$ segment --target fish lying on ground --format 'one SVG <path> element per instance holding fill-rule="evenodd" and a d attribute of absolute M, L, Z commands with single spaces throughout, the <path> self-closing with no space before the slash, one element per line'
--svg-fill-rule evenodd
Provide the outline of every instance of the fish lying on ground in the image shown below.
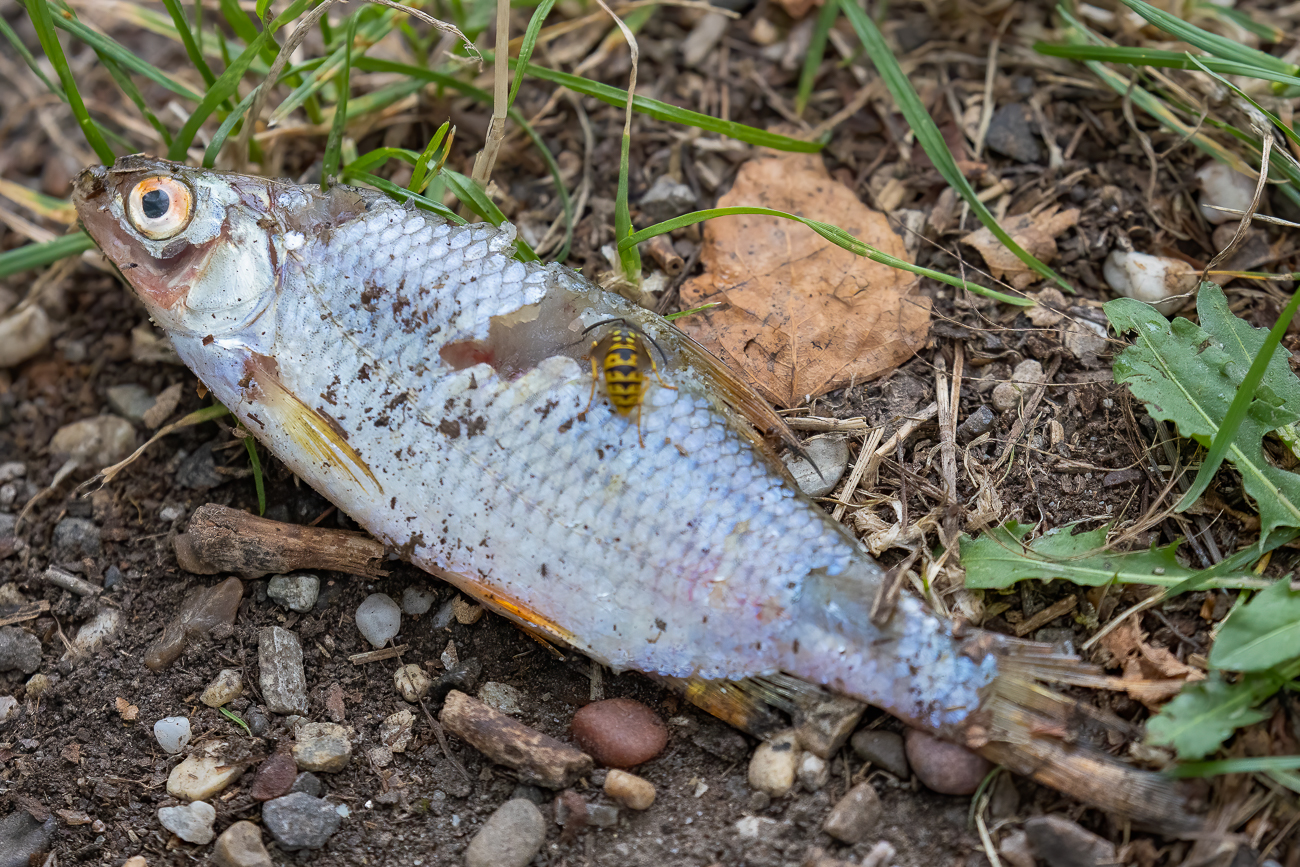
<path fill-rule="evenodd" d="M 770 407 L 678 329 L 563 267 L 515 260 L 513 226 L 457 225 L 367 190 L 299 186 L 134 156 L 82 172 L 73 192 L 80 219 L 199 378 L 288 467 L 400 555 L 548 639 L 572 646 L 617 670 L 632 669 L 692 683 L 697 701 L 729 683 L 813 683 L 868 703 L 1085 801 L 1169 831 L 1197 824 L 1174 783 L 1073 742 L 1079 708 L 1039 682 L 1093 683 L 1091 670 L 1050 648 L 972 629 L 957 631 L 908 596 L 873 623 L 872 604 L 884 572 L 848 532 L 797 490 L 774 453 L 770 438 L 790 435 Z M 657 355 L 655 375 L 636 382 L 637 414 L 592 398 L 591 342 L 612 326 L 627 329 L 619 340 Z"/>

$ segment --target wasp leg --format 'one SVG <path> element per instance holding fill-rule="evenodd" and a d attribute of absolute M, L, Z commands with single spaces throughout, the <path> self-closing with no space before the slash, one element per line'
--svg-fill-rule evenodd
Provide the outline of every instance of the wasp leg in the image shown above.
<path fill-rule="evenodd" d="M 592 371 L 592 382 L 591 391 L 588 404 L 581 414 L 585 415 L 589 411 L 594 401 L 596 386 L 599 375 L 595 355 L 596 343 L 592 344 L 592 355 L 591 359 Z"/>
<path fill-rule="evenodd" d="M 660 386 L 672 390 L 676 390 L 675 386 L 668 385 L 662 378 L 658 370 L 652 354 L 647 353 L 653 373 Z"/>
<path fill-rule="evenodd" d="M 642 407 L 641 403 L 637 403 L 637 426 L 638 438 L 640 446 L 643 450 L 645 447 L 644 440 L 642 435 L 641 426 L 641 419 Z"/>

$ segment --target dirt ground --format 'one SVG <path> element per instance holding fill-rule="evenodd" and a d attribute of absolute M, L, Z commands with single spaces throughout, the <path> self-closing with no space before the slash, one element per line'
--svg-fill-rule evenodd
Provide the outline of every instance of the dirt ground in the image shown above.
<path fill-rule="evenodd" d="M 293 615 L 266 598 L 266 579 L 248 582 L 233 633 L 189 648 L 171 669 L 155 674 L 142 664 L 145 650 L 193 593 L 220 580 L 180 571 L 171 544 L 197 506 L 212 502 L 256 512 L 257 500 L 242 443 L 220 421 L 170 434 L 112 484 L 92 494 L 74 492 L 86 470 L 63 482 L 31 508 L 14 544 L 0 536 L 0 580 L 50 610 L 19 625 L 42 642 L 40 670 L 53 684 L 36 699 L 28 694 L 29 673 L 0 673 L 0 692 L 18 698 L 20 713 L 0 728 L 0 814 L 21 810 L 51 824 L 53 863 L 118 865 L 138 853 L 151 865 L 202 862 L 211 847 L 182 844 L 158 826 L 173 758 L 152 737 L 153 720 L 188 713 L 196 736 L 228 739 L 256 762 L 292 739 L 279 717 L 254 738 L 196 699 L 220 668 L 236 668 L 255 686 L 258 628 L 291 626 L 302 637 L 314 719 L 327 719 L 326 693 L 338 684 L 359 749 L 345 771 L 324 776 L 326 796 L 352 811 L 324 849 L 291 856 L 272 851 L 277 862 L 339 865 L 456 864 L 481 822 L 512 795 L 551 800 L 454 738 L 450 748 L 471 779 L 460 778 L 421 719 L 414 746 L 382 770 L 364 759 L 383 718 L 406 705 L 393 689 L 394 660 L 354 666 L 346 657 L 368 648 L 351 618 L 364 596 L 420 584 L 439 593 L 430 614 L 403 620 L 404 660 L 438 670 L 446 645 L 482 665 L 477 680 L 512 684 L 526 697 L 520 720 L 563 740 L 574 712 L 593 698 L 590 664 L 576 653 L 560 659 L 495 615 L 437 630 L 428 625 L 451 588 L 398 561 L 380 582 L 326 572 L 315 610 Z M 891 3 L 887 30 L 906 53 L 929 108 L 980 188 L 1004 184 L 998 212 L 1015 215 L 1051 203 L 1080 210 L 1078 222 L 1059 237 L 1055 267 L 1081 294 L 1054 302 L 1068 318 L 1105 325 L 1100 261 L 1119 237 L 1203 263 L 1216 249 L 1191 205 L 1198 154 L 1138 116 L 1162 161 L 1149 195 L 1149 158 L 1123 114 L 1122 99 L 1075 66 L 1033 56 L 1026 48 L 1050 21 L 1050 3 L 938 7 Z M 957 490 L 972 509 L 979 479 L 993 479 L 999 521 L 1132 525 L 1151 509 L 1164 481 L 1144 468 L 1158 428 L 1109 374 L 1114 341 L 1082 350 L 1054 323 L 925 280 L 934 308 L 930 345 L 887 377 L 816 398 L 808 415 L 865 419 L 889 433 L 936 398 L 936 369 L 952 372 L 959 347 L 964 367 L 957 418 L 969 419 L 1020 360 L 1039 359 L 1049 380 L 1034 416 L 996 412 L 986 438 L 969 446 Z M 670 726 L 668 750 L 637 771 L 657 786 L 658 801 L 644 814 L 624 810 L 617 826 L 566 836 L 553 824 L 536 865 L 801 865 L 815 846 L 856 864 L 882 839 L 894 846 L 898 867 L 987 864 L 966 797 L 946 797 L 870 769 L 847 747 L 834 760 L 829 785 L 769 802 L 749 788 L 745 773 L 754 742 L 639 674 L 604 675 L 603 695 L 636 697 Z M 0 375 L 0 463 L 23 464 L 0 516 L 16 515 L 60 470 L 49 443 L 60 426 L 108 412 L 107 389 L 137 383 L 153 396 L 178 383 L 184 394 L 174 416 L 202 406 L 193 374 L 175 362 L 140 359 L 144 311 L 114 277 L 82 263 L 54 286 L 45 303 L 59 329 L 47 352 Z M 698 11 L 660 8 L 641 32 L 643 94 L 763 128 L 788 120 L 806 28 L 768 0 L 745 6 L 705 58 L 688 66 L 678 48 L 701 21 Z M 957 239 L 973 229 L 920 148 L 910 143 L 883 89 L 836 127 L 823 157 L 829 171 L 869 204 L 924 215 L 918 262 L 952 274 L 983 262 Z M 596 137 L 588 152 L 573 104 L 563 100 L 539 127 L 573 184 L 587 165 L 593 182 L 569 263 L 589 274 L 608 269 L 599 247 L 611 242 L 621 111 L 581 99 Z M 71 116 L 55 103 L 31 106 L 27 81 L 7 95 L 0 127 L 0 177 L 62 198 L 84 152 Z M 987 819 L 999 835 L 1037 814 L 1060 813 L 1118 844 L 1126 864 L 1182 865 L 1192 844 L 1142 834 L 1055 792 L 1023 780 L 1001 782 Z M 638 117 L 634 125 L 632 200 L 675 165 L 705 208 L 725 192 L 751 148 L 695 149 L 675 127 Z M 1040 159 L 1022 163 L 990 150 L 975 157 L 953 117 L 985 90 L 986 50 L 1011 9 L 993 89 L 997 103 L 1033 103 Z M 942 480 L 933 423 L 915 432 L 858 500 L 904 501 L 913 520 L 932 515 L 930 545 L 946 530 L 934 494 Z M 1167 518 L 1131 538 L 1134 548 L 1197 533 L 1189 562 L 1205 566 L 1253 540 L 1249 507 L 1227 469 L 1214 493 L 1224 507 L 1215 517 Z M 511 138 L 495 175 L 506 216 L 543 232 L 557 212 L 544 169 L 525 141 Z M 358 145 L 397 144 L 418 149 L 448 115 L 459 126 L 456 155 L 466 171 L 487 124 L 480 106 L 427 96 L 411 118 L 372 133 Z M 978 600 L 950 585 L 940 594 L 953 611 L 1005 632 L 1078 588 L 1032 582 L 1023 589 Z M 1201 592 L 1145 613 L 1149 641 L 1185 661 L 1206 653 L 1210 623 L 1199 612 L 1225 605 Z M 269 517 L 294 523 L 354 527 L 264 451 Z M 840 794 L 865 777 L 878 788 L 885 812 L 878 828 L 863 843 L 845 847 L 822 832 L 821 823 Z M 1247 867 L 1297 812 L 1295 797 L 1281 795 L 1223 828 L 1244 843 L 1231 864 Z M 1041 639 L 1083 641 L 1115 610 L 1142 597 L 1129 589 L 1102 600 L 1082 593 L 1077 612 L 1042 625 Z M 102 604 L 122 611 L 126 625 L 111 647 L 86 660 L 65 658 L 65 643 Z M 814 126 L 858 96 L 860 68 L 828 62 L 806 115 Z M 1293 285 L 1227 286 L 1234 310 L 1257 325 L 1270 325 Z M 1295 270 L 1297 256 L 1278 231 L 1260 229 L 1251 268 Z M 253 770 L 215 800 L 218 830 L 261 809 L 248 794 Z M 76 556 L 55 550 L 54 527 L 67 517 L 91 519 L 101 540 Z M 319 157 L 323 137 L 289 141 L 276 155 L 282 175 L 299 176 Z M 88 602 L 41 579 L 55 563 L 106 589 Z M 690 267 L 657 299 L 660 310 L 677 310 L 676 287 L 697 270 L 698 230 L 673 236 Z M 178 47 L 125 29 L 114 34 L 164 64 L 184 61 Z M 1295 703 L 1281 705 L 1263 737 L 1294 743 L 1298 721 Z M 1080 694 L 1083 699 L 1139 723 L 1148 711 L 1128 698 Z M 623 85 L 626 55 L 617 49 L 589 75 Z M 111 92 L 84 49 L 64 40 L 77 68 Z M 530 81 L 520 96 L 526 116 L 540 110 L 550 91 Z M 1291 838 L 1268 855 L 1287 867 L 1300 865 L 1300 847 Z M 21 11 L 1 13 L 32 46 L 37 44 Z M 1297 556 L 1279 550 L 1268 574 L 1286 573 Z M 900 724 L 869 710 L 863 723 L 901 731 Z M 1260 793 L 1248 787 L 1214 793 L 1243 803 Z M 247 718 L 260 704 L 253 693 L 232 706 Z M 19 232 L 0 228 L 0 249 L 21 245 Z M 21 298 L 35 273 L 4 281 Z M 1045 137 L 1061 150 L 1059 167 L 1048 168 Z M 136 720 L 124 720 L 120 701 L 139 708 Z M 905 556 L 896 548 L 881 557 L 888 566 Z"/>

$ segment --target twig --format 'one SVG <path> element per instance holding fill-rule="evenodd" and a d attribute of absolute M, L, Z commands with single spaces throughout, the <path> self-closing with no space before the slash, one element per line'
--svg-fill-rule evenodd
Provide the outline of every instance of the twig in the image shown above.
<path fill-rule="evenodd" d="M 472 780 L 466 770 L 451 752 L 443 727 L 429 712 L 422 697 L 419 701 L 419 705 L 437 740 L 444 756 L 468 782 Z"/>
<path fill-rule="evenodd" d="M 1257 211 L 1267 184 L 1270 156 L 1273 143 L 1272 131 L 1258 125 L 1254 125 L 1257 133 L 1261 134 L 1262 144 L 1261 166 L 1254 195 L 1247 213 L 1243 215 L 1232 238 L 1226 247 L 1215 255 L 1202 272 L 1201 281 L 1206 280 L 1209 271 L 1213 269 L 1236 249 L 1249 231 L 1253 215 Z"/>
<path fill-rule="evenodd" d="M 472 172 L 472 179 L 482 187 L 486 187 L 505 136 L 505 127 L 509 104 L 509 28 L 510 0 L 497 0 L 494 71 L 493 114 L 486 137 L 484 147 L 476 157 Z"/>
<path fill-rule="evenodd" d="M 872 430 L 870 434 L 865 438 L 854 466 L 849 476 L 835 497 L 839 502 L 831 514 L 836 522 L 841 520 L 850 500 L 859 486 L 870 465 L 878 468 L 881 458 L 876 452 L 884 432 L 883 428 L 879 427 Z"/>
<path fill-rule="evenodd" d="M 359 665 L 395 658 L 399 656 L 409 648 L 409 644 L 403 644 L 377 650 L 355 654 L 348 657 L 350 664 Z"/>
<path fill-rule="evenodd" d="M 23 605 L 14 612 L 4 616 L 0 616 L 0 626 L 7 626 L 33 619 L 50 610 L 50 603 L 45 599 L 40 601 Z"/>
<path fill-rule="evenodd" d="M 1014 627 L 1014 631 L 1017 637 L 1022 637 L 1036 630 L 1057 618 L 1071 612 L 1078 606 L 1078 596 L 1070 595 L 1046 608 Z"/>

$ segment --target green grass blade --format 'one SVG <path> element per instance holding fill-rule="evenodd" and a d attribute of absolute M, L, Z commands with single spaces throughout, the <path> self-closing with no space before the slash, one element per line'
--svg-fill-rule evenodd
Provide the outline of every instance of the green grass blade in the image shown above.
<path fill-rule="evenodd" d="M 1003 230 L 959 168 L 937 126 L 899 65 L 878 27 L 855 2 L 844 2 L 841 6 L 915 136 L 945 181 L 957 191 L 982 223 L 1018 258 L 1028 267 L 1043 277 L 1052 280 L 1072 294 L 1075 290 L 1051 268 L 1026 251 Z"/>
<path fill-rule="evenodd" d="M 95 248 L 95 244 L 85 232 L 79 231 L 42 243 L 28 244 L 0 254 L 0 279 L 20 272 L 45 266 L 51 263 Z"/>
<path fill-rule="evenodd" d="M 1300 148 L 1300 134 L 1284 122 L 1274 113 L 1259 103 L 1244 91 L 1229 80 L 1213 71 L 1197 58 L 1191 58 L 1198 68 L 1232 91 L 1270 120 L 1296 148 Z M 1300 85 L 1300 77 L 1295 80 Z M 1272 157 L 1269 164 L 1273 162 Z M 1284 157 L 1283 162 L 1287 161 Z"/>
<path fill-rule="evenodd" d="M 159 134 L 163 141 L 165 146 L 170 146 L 172 139 L 171 133 L 160 121 L 149 107 L 142 95 L 134 83 L 115 61 L 102 53 L 96 52 L 101 64 L 114 80 L 118 86 Z"/>
<path fill-rule="evenodd" d="M 115 160 L 115 155 L 95 121 L 91 118 L 79 91 L 54 27 L 49 8 L 45 0 L 27 0 L 27 10 L 32 21 L 45 54 L 58 74 L 70 107 L 88 143 L 102 162 L 110 166 Z"/>
<path fill-rule="evenodd" d="M 367 184 L 401 202 L 409 201 L 422 209 L 433 213 L 458 225 L 464 225 L 466 221 L 440 203 L 425 196 L 416 194 L 399 186 L 388 180 L 366 172 L 352 169 L 350 164 L 341 171 L 344 182 L 358 182 Z"/>
<path fill-rule="evenodd" d="M 1300 76 L 1283 73 L 1257 65 L 1203 55 L 1195 57 L 1187 53 L 1144 48 L 1101 45 L 1068 45 L 1039 42 L 1033 46 L 1036 52 L 1048 56 L 1084 61 L 1095 61 L 1129 65 L 1190 70 L 1202 67 L 1224 75 L 1241 75 L 1300 88 Z"/>
<path fill-rule="evenodd" d="M 252 470 L 259 507 L 259 515 L 264 515 L 266 510 L 266 500 L 263 475 L 260 459 L 257 452 L 254 439 L 251 435 L 243 438 Z"/>
<path fill-rule="evenodd" d="M 1176 511 L 1183 511 L 1190 507 L 1206 490 L 1223 461 L 1246 415 L 1250 405 L 1280 342 L 1300 306 L 1300 292 L 1295 292 L 1264 341 L 1235 395 L 1222 424 L 1217 432 L 1190 488 L 1176 506 Z"/>
<path fill-rule="evenodd" d="M 215 83 L 216 77 L 207 63 L 194 37 L 188 21 L 179 0 L 162 0 L 175 26 L 177 34 L 180 39 L 188 57 L 209 88 Z"/>
<path fill-rule="evenodd" d="M 517 62 L 526 68 L 531 58 L 541 29 L 546 18 L 555 4 L 556 0 L 542 0 L 535 10 L 525 31 L 521 43 Z M 517 72 L 510 88 L 507 105 L 512 107 L 522 83 L 524 76 Z"/>
<path fill-rule="evenodd" d="M 621 139 L 620 161 L 615 208 L 615 241 L 620 242 L 632 236 L 633 229 L 628 200 L 629 189 L 630 156 L 631 134 L 625 130 Z M 617 249 L 624 279 L 635 285 L 639 285 L 642 269 L 641 258 L 636 244 L 619 244 Z"/>
<path fill-rule="evenodd" d="M 219 0 L 219 10 L 237 37 L 247 46 L 258 38 L 258 31 L 248 15 L 239 5 L 237 0 Z"/>
<path fill-rule="evenodd" d="M 436 131 L 415 163 L 411 179 L 407 187 L 411 192 L 422 193 L 430 180 L 442 166 L 448 152 L 443 149 L 436 166 L 434 162 L 434 158 L 450 131 L 450 121 L 445 121 Z"/>
<path fill-rule="evenodd" d="M 498 226 L 506 222 L 505 216 L 480 186 L 464 175 L 444 167 L 439 174 L 456 196 L 476 214 L 493 225 Z M 517 238 L 516 243 L 517 252 L 516 257 L 522 261 L 539 261 L 539 257 L 522 238 Z"/>
<path fill-rule="evenodd" d="M 931 269 L 921 267 L 897 258 L 866 244 L 839 227 L 774 209 L 758 207 L 726 207 L 693 212 L 659 223 L 636 232 L 618 242 L 618 247 L 632 246 L 682 227 L 717 217 L 748 214 L 779 217 L 803 224 L 827 240 L 858 255 L 888 266 L 926 277 L 1016 306 L 1034 306 L 1032 300 L 995 291 Z"/>
<path fill-rule="evenodd" d="M 218 156 L 228 137 L 235 129 L 240 120 L 249 109 L 256 96 L 256 88 L 247 94 L 222 122 L 205 151 L 203 161 L 203 166 L 210 169 L 214 167 Z"/>
<path fill-rule="evenodd" d="M 343 134 L 347 119 L 350 90 L 350 73 L 352 65 L 352 48 L 355 38 L 359 15 L 353 15 L 349 19 L 345 34 L 345 49 L 343 66 L 337 77 L 337 101 L 324 155 L 321 182 L 322 191 L 326 189 L 336 180 L 340 164 Z"/>
<path fill-rule="evenodd" d="M 1220 58 L 1251 64 L 1289 75 L 1300 75 L 1300 67 L 1286 62 L 1265 52 L 1244 45 L 1222 36 L 1208 32 L 1141 0 L 1121 0 L 1125 5 L 1153 25 L 1177 38 Z"/>
<path fill-rule="evenodd" d="M 48 78 L 40 67 L 35 58 L 4 18 L 0 16 L 0 31 L 24 60 L 33 73 L 44 83 L 49 91 L 59 97 L 60 100 L 66 102 L 67 98 L 62 89 Z"/>
<path fill-rule="evenodd" d="M 819 13 L 804 60 L 798 85 L 794 109 L 796 114 L 802 115 L 806 107 L 814 86 L 817 74 L 822 62 L 828 35 L 840 12 L 838 0 L 826 0 Z"/>
<path fill-rule="evenodd" d="M 634 110 L 655 119 L 697 128 L 748 143 L 781 151 L 811 153 L 820 152 L 824 144 L 796 139 L 734 122 L 718 119 L 637 94 L 633 103 Z M 595 98 L 620 108 L 626 104 L 628 94 L 623 89 L 530 63 L 526 67 L 527 74 L 568 88 L 578 93 Z M 511 60 L 511 68 L 517 72 L 519 68 L 518 61 Z M 490 58 L 490 53 L 484 52 L 486 58 Z"/>

